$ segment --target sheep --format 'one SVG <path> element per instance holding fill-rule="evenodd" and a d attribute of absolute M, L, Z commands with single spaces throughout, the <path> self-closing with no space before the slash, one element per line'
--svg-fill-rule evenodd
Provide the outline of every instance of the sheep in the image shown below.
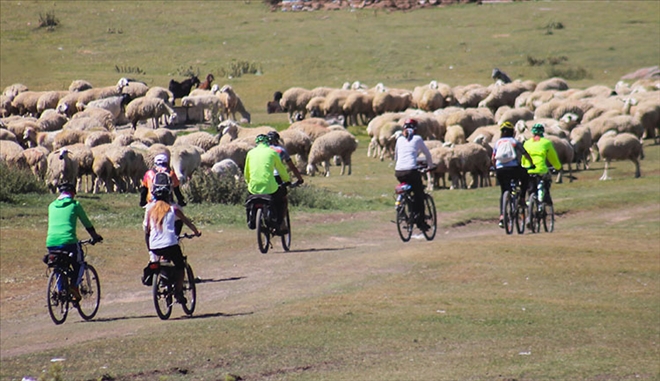
<path fill-rule="evenodd" d="M 308 175 L 314 175 L 317 164 L 323 163 L 325 176 L 330 176 L 329 165 L 329 160 L 334 156 L 340 156 L 342 165 L 341 174 L 342 176 L 345 170 L 345 166 L 348 166 L 348 175 L 351 175 L 351 158 L 352 154 L 357 148 L 358 142 L 352 134 L 346 131 L 331 131 L 317 138 L 312 145 L 308 158 L 307 171 Z"/>
<path fill-rule="evenodd" d="M 148 168 L 154 167 L 154 161 L 155 157 L 159 154 L 165 154 L 169 157 L 171 157 L 171 153 L 169 147 L 160 143 L 156 143 L 144 149 L 146 150 L 141 151 L 143 158 L 144 162 Z"/>
<path fill-rule="evenodd" d="M 93 88 L 92 84 L 89 82 L 85 80 L 74 80 L 69 86 L 68 91 L 71 92 L 79 92 Z"/>
<path fill-rule="evenodd" d="M 38 115 L 41 115 L 45 110 L 50 109 L 56 109 L 58 103 L 60 99 L 69 94 L 69 91 L 46 91 L 38 98 L 36 108 Z"/>
<path fill-rule="evenodd" d="M 31 129 L 33 133 L 28 135 L 35 140 L 31 141 L 36 144 L 36 132 L 40 131 L 40 128 L 38 124 L 34 119 L 30 118 L 22 118 L 20 119 L 13 120 L 6 124 L 6 128 L 14 134 L 17 140 L 17 142 L 25 148 L 29 147 L 31 143 L 26 138 L 25 132 Z"/>
<path fill-rule="evenodd" d="M 569 99 L 565 100 L 559 99 L 554 99 L 549 102 L 539 106 L 534 110 L 534 119 L 543 118 L 550 118 L 559 119 L 567 113 L 571 113 L 577 115 L 579 120 L 581 120 L 583 116 L 589 109 L 593 107 L 591 104 L 578 99 Z"/>
<path fill-rule="evenodd" d="M 138 127 L 133 134 L 133 142 L 139 142 L 145 144 L 146 146 L 150 146 L 154 144 L 159 142 L 159 137 L 155 134 L 155 130 L 150 128 L 142 127 Z"/>
<path fill-rule="evenodd" d="M 253 138 L 260 134 L 266 134 L 271 131 L 276 131 L 275 129 L 269 126 L 265 126 L 250 128 L 242 127 L 236 123 L 232 121 L 228 121 L 221 123 L 218 127 L 219 129 L 222 128 L 222 137 L 219 143 L 229 142 L 241 138 Z"/>
<path fill-rule="evenodd" d="M 535 91 L 556 90 L 565 90 L 569 89 L 569 85 L 563 78 L 554 77 L 547 80 L 538 83 L 536 87 Z"/>
<path fill-rule="evenodd" d="M 386 92 L 377 92 L 374 96 L 372 107 L 374 114 L 379 115 L 388 112 L 397 112 L 406 110 L 412 104 L 412 93 L 408 91 L 402 92 L 388 91 Z"/>
<path fill-rule="evenodd" d="M 521 108 L 511 108 L 502 113 L 499 117 L 496 112 L 495 119 L 497 124 L 500 125 L 506 121 L 510 122 L 514 125 L 520 120 L 530 120 L 534 119 L 534 113 L 527 108 L 523 107 Z"/>
<path fill-rule="evenodd" d="M 47 169 L 47 157 L 50 152 L 43 147 L 35 147 L 33 148 L 29 148 L 23 151 L 23 155 L 26 161 L 26 165 L 30 168 L 32 172 L 38 179 L 44 181 Z"/>
<path fill-rule="evenodd" d="M 228 177 L 232 177 L 237 180 L 241 179 L 242 173 L 238 164 L 231 159 L 224 159 L 212 165 L 211 172 L 215 173 L 224 178 Z"/>
<path fill-rule="evenodd" d="M 113 165 L 114 179 L 118 192 L 132 192 L 139 186 L 140 178 L 147 170 L 143 157 L 129 147 L 113 145 L 114 146 L 106 151 L 106 155 Z"/>
<path fill-rule="evenodd" d="M 84 137 L 84 144 L 88 147 L 93 147 L 104 144 L 108 144 L 112 143 L 113 136 L 110 132 L 106 131 L 91 131 Z"/>
<path fill-rule="evenodd" d="M 282 98 L 280 100 L 280 105 L 283 111 L 288 113 L 289 123 L 295 123 L 294 114 L 297 112 L 301 113 L 303 120 L 307 112 L 306 106 L 313 96 L 310 90 L 299 87 L 293 87 L 288 89 L 282 94 Z"/>
<path fill-rule="evenodd" d="M 102 127 L 103 129 L 111 131 L 115 129 L 114 118 L 113 114 L 108 110 L 100 108 L 90 108 L 83 111 L 79 112 L 72 116 L 70 120 L 63 128 L 70 128 L 87 129 L 95 127 Z M 75 122 L 79 119 L 84 119 L 89 118 L 93 119 L 97 123 L 87 122 L 89 123 L 81 122 Z"/>
<path fill-rule="evenodd" d="M 200 84 L 200 79 L 196 76 L 191 76 L 191 77 L 181 82 L 176 81 L 171 79 L 168 86 L 168 90 L 173 94 L 173 100 L 172 105 L 178 99 L 188 95 L 193 87 L 198 87 Z"/>
<path fill-rule="evenodd" d="M 583 165 L 583 169 L 586 170 L 589 168 L 588 161 L 592 145 L 593 145 L 591 132 L 587 126 L 580 125 L 572 129 L 569 136 L 570 138 L 570 142 L 573 148 L 576 165 L 576 169 L 578 169 L 581 162 Z"/>
<path fill-rule="evenodd" d="M 125 95 L 128 97 L 128 101 L 141 97 L 145 96 L 149 89 L 149 87 L 143 82 L 138 81 L 129 79 L 127 85 L 121 89 L 121 95 Z"/>
<path fill-rule="evenodd" d="M 295 156 L 297 165 L 299 169 L 304 169 L 307 164 L 307 160 L 311 146 L 313 141 L 307 134 L 302 131 L 294 129 L 285 129 L 279 133 L 282 144 L 291 157 Z"/>
<path fill-rule="evenodd" d="M 165 128 L 160 128 L 153 131 L 158 138 L 158 142 L 165 145 L 170 146 L 168 145 L 173 145 L 176 140 L 177 136 L 175 132 L 169 129 Z"/>
<path fill-rule="evenodd" d="M 223 106 L 221 110 L 223 114 L 223 120 L 229 119 L 231 114 L 231 120 L 236 120 L 235 112 L 239 112 L 249 123 L 250 117 L 249 113 L 247 113 L 239 96 L 238 96 L 230 85 L 225 85 L 218 91 L 217 95 L 220 99 Z"/>
<path fill-rule="evenodd" d="M 37 136 L 39 132 L 42 132 L 37 128 L 29 126 L 25 128 L 22 139 L 25 147 L 28 148 L 32 148 L 37 146 Z"/>
<path fill-rule="evenodd" d="M 159 128 L 159 123 L 158 119 L 163 115 L 167 115 L 166 126 L 176 121 L 176 112 L 161 99 L 155 98 L 141 97 L 133 100 L 126 106 L 126 116 L 132 126 L 133 130 L 135 130 L 138 122 L 150 119 L 153 119 L 153 128 Z"/>
<path fill-rule="evenodd" d="M 172 168 L 182 184 L 185 184 L 200 165 L 201 163 L 201 156 L 204 151 L 200 148 L 196 146 L 187 144 L 175 145 L 170 148 L 171 154 L 170 163 Z"/>
<path fill-rule="evenodd" d="M 328 125 L 323 119 L 314 118 L 296 122 L 292 124 L 287 128 L 290 130 L 298 130 L 304 132 L 313 142 L 321 136 L 329 132 Z"/>
<path fill-rule="evenodd" d="M 210 94 L 208 95 L 204 95 L 186 96 L 181 99 L 181 105 L 186 108 L 187 114 L 189 108 L 193 108 L 197 110 L 196 114 L 200 115 L 206 118 L 206 114 L 208 114 L 208 119 L 212 120 L 220 115 L 225 114 L 226 110 L 224 109 L 225 105 L 223 104 L 221 99 L 217 96 Z"/>
<path fill-rule="evenodd" d="M 428 146 L 428 142 L 425 142 L 431 154 L 432 160 L 432 169 L 427 172 L 427 190 L 430 191 L 440 187 L 440 180 L 442 180 L 442 188 L 446 188 L 445 174 L 449 171 L 447 165 L 449 159 L 453 154 L 453 150 L 448 147 L 440 145 L 432 148 Z"/>
<path fill-rule="evenodd" d="M 66 123 L 67 123 L 68 119 L 65 115 L 59 113 L 53 109 L 47 109 L 42 112 L 37 122 L 39 125 L 41 131 L 54 131 L 61 130 Z"/>
<path fill-rule="evenodd" d="M 129 81 L 125 78 L 121 78 L 115 86 L 102 87 L 89 89 L 78 92 L 71 92 L 59 100 L 57 107 L 58 112 L 65 114 L 70 117 L 74 115 L 78 111 L 77 106 L 78 103 L 86 104 L 94 100 L 115 96 L 121 95 L 123 88 L 128 85 Z"/>
<path fill-rule="evenodd" d="M 455 145 L 462 144 L 466 144 L 466 137 L 465 132 L 462 126 L 458 125 L 450 125 L 446 127 L 446 132 L 443 140 L 447 143 Z"/>
<path fill-rule="evenodd" d="M 13 99 L 11 103 L 12 107 L 16 109 L 18 115 L 29 115 L 34 117 L 38 116 L 37 108 L 37 104 L 39 99 L 45 92 L 41 91 L 25 91 L 16 95 Z"/>
<path fill-rule="evenodd" d="M 466 141 L 471 142 L 475 142 L 475 140 L 479 138 L 485 143 L 489 143 L 497 141 L 501 136 L 500 130 L 498 124 L 490 125 L 479 127 L 473 131 L 473 133 L 466 137 Z"/>
<path fill-rule="evenodd" d="M 113 145 L 124 146 L 129 146 L 133 141 L 133 130 L 129 129 L 129 130 L 118 131 L 114 131 L 113 135 L 114 135 L 112 143 Z"/>
<path fill-rule="evenodd" d="M 130 102 L 131 98 L 128 94 L 121 94 L 121 95 L 99 99 L 92 101 L 87 104 L 84 104 L 78 101 L 77 106 L 78 110 L 81 111 L 93 108 L 98 108 L 106 110 L 110 112 L 113 118 L 113 124 L 121 124 L 126 118 L 124 115 L 124 110 L 127 104 Z"/>
<path fill-rule="evenodd" d="M 310 116 L 313 117 L 321 118 L 325 116 L 325 112 L 324 107 L 326 98 L 322 96 L 318 96 L 316 97 L 312 97 L 306 105 L 306 109 Z"/>
<path fill-rule="evenodd" d="M 6 96 L 13 100 L 16 95 L 22 92 L 29 91 L 28 87 L 24 85 L 19 83 L 15 83 L 6 87 L 3 91 L 2 95 Z"/>
<path fill-rule="evenodd" d="M 495 121 L 493 116 L 489 109 L 485 108 L 481 108 L 477 109 L 473 108 L 469 108 L 461 111 L 453 113 L 448 116 L 447 117 L 445 122 L 447 126 L 452 125 L 459 125 L 463 127 L 466 136 L 469 136 L 477 128 L 483 126 L 495 124 Z"/>
<path fill-rule="evenodd" d="M 563 165 L 566 164 L 568 165 L 569 177 L 571 183 L 573 181 L 572 174 L 572 163 L 574 160 L 574 149 L 569 140 L 565 138 L 561 138 L 556 136 L 550 135 L 546 135 L 546 138 L 551 141 L 556 152 L 562 167 L 559 172 L 556 179 L 556 183 L 563 183 Z"/>
<path fill-rule="evenodd" d="M 643 147 L 639 138 L 631 133 L 624 133 L 618 134 L 614 131 L 608 131 L 598 140 L 597 145 L 600 155 L 605 161 L 605 165 L 603 174 L 599 180 L 607 180 L 611 179 L 608 174 L 609 164 L 611 160 L 631 160 L 635 165 L 635 179 L 641 176 L 639 159 L 643 156 Z"/>
<path fill-rule="evenodd" d="M 489 169 L 491 165 L 491 158 L 487 150 L 483 145 L 476 143 L 467 143 L 454 146 L 452 154 L 447 162 L 447 171 L 452 183 L 450 189 L 473 187 L 489 185 Z M 469 186 L 466 181 L 466 173 L 471 173 L 474 180 Z"/>
<path fill-rule="evenodd" d="M 226 144 L 222 144 L 214 147 L 205 152 L 201 156 L 201 160 L 200 165 L 204 167 L 211 167 L 224 159 L 230 159 L 236 163 L 240 168 L 244 168 L 245 160 L 248 151 L 253 148 L 256 144 L 243 141 L 233 141 Z"/>
<path fill-rule="evenodd" d="M 101 183 L 104 185 L 107 193 L 113 192 L 114 188 L 114 168 L 112 163 L 106 154 L 107 151 L 113 147 L 111 144 L 105 144 L 97 146 L 91 148 L 94 158 L 92 168 L 94 180 L 93 193 L 95 194 L 100 191 Z"/>
<path fill-rule="evenodd" d="M 386 155 L 390 158 L 394 158 L 394 149 L 396 144 L 396 140 L 403 128 L 400 122 L 392 120 L 384 123 L 378 129 L 377 133 L 372 140 L 377 146 L 378 156 L 380 161 L 383 161 Z"/>
<path fill-rule="evenodd" d="M 77 143 L 63 147 L 71 153 L 71 158 L 77 161 L 78 165 L 78 171 L 77 175 L 78 181 L 78 192 L 84 191 L 90 193 L 93 189 L 93 173 L 92 166 L 94 159 L 91 148 L 81 143 Z"/>
<path fill-rule="evenodd" d="M 5 162 L 8 166 L 13 167 L 19 169 L 23 169 L 27 168 L 26 158 L 23 153 L 24 149 L 18 143 L 8 140 L 0 140 L 0 161 Z"/>
<path fill-rule="evenodd" d="M 62 182 L 66 182 L 74 185 L 75 187 L 78 176 L 78 162 L 73 158 L 71 153 L 65 147 L 52 152 L 48 155 L 47 160 L 46 183 L 51 193 L 55 193 L 59 184 Z"/>
<path fill-rule="evenodd" d="M 208 74 L 206 77 L 205 81 L 200 83 L 198 87 L 198 89 L 205 90 L 207 90 L 211 88 L 211 85 L 215 78 L 214 77 L 212 74 Z"/>
<path fill-rule="evenodd" d="M 194 145 L 201 148 L 202 150 L 207 151 L 220 143 L 221 134 L 213 135 L 207 132 L 203 131 L 199 131 L 184 135 L 178 135 L 173 145 L 173 146 L 180 145 Z"/>
<path fill-rule="evenodd" d="M 15 134 L 8 130 L 3 128 L 1 128 L 0 131 L 0 140 L 5 140 L 12 141 L 17 143 L 17 139 L 15 135 Z"/>
<path fill-rule="evenodd" d="M 372 91 L 355 91 L 347 96 L 343 106 L 343 113 L 347 118 L 348 125 L 358 125 L 359 123 L 366 125 L 370 120 L 376 116 L 372 109 L 373 99 L 376 94 Z"/>
<path fill-rule="evenodd" d="M 457 86 L 452 89 L 457 103 L 459 105 L 466 108 L 473 107 L 477 107 L 480 102 L 487 98 L 491 91 L 491 89 L 479 84 L 471 84 L 464 86 Z"/>
<path fill-rule="evenodd" d="M 635 119 L 639 121 L 645 131 L 643 137 L 646 139 L 653 139 L 654 143 L 656 144 L 660 143 L 660 136 L 657 130 L 660 129 L 660 98 L 656 97 L 656 99 L 644 101 L 637 105 L 634 114 Z"/>
<path fill-rule="evenodd" d="M 162 87 L 156 86 L 152 86 L 154 87 L 150 87 L 146 94 L 143 96 L 150 98 L 157 98 L 161 99 L 166 102 L 171 106 L 174 104 L 174 94 L 168 89 Z"/>
<path fill-rule="evenodd" d="M 323 115 L 343 115 L 346 121 L 346 116 L 343 107 L 345 102 L 348 96 L 355 91 L 350 90 L 336 89 L 327 94 L 325 97 L 325 101 L 323 104 Z"/>
<path fill-rule="evenodd" d="M 524 82 L 517 81 L 500 86 L 496 86 L 487 97 L 478 103 L 478 107 L 486 107 L 494 111 L 499 107 L 507 105 L 511 107 L 515 106 L 515 101 L 518 96 L 524 92 L 531 89 L 525 87 Z"/>
<path fill-rule="evenodd" d="M 84 143 L 86 137 L 89 132 L 87 131 L 72 129 L 67 129 L 62 131 L 55 135 L 52 145 L 54 150 L 58 150 L 66 146 L 78 143 Z"/>
<path fill-rule="evenodd" d="M 69 120 L 63 127 L 63 130 L 78 130 L 83 131 L 96 130 L 101 129 L 107 131 L 107 128 L 103 127 L 97 119 L 89 116 L 84 116 L 86 117 L 81 117 Z"/>

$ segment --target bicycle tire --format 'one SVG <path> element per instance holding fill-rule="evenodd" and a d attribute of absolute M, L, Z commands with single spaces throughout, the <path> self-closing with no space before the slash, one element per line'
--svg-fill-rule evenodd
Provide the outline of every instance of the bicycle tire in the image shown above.
<path fill-rule="evenodd" d="M 186 303 L 182 305 L 183 311 L 189 316 L 193 314 L 196 306 L 196 290 L 195 279 L 192 267 L 187 263 L 184 273 L 183 288 L 183 294 L 186 299 Z"/>
<path fill-rule="evenodd" d="M 503 218 L 503 222 L 505 229 L 506 234 L 509 235 L 513 233 L 513 227 L 515 218 L 514 216 L 515 212 L 513 209 L 514 207 L 510 191 L 506 190 L 502 196 Z"/>
<path fill-rule="evenodd" d="M 410 240 L 412 233 L 412 218 L 411 214 L 409 210 L 408 202 L 404 200 L 402 204 L 397 207 L 396 212 L 396 220 L 397 228 L 399 235 L 403 242 L 407 242 Z"/>
<path fill-rule="evenodd" d="M 66 275 L 56 268 L 50 274 L 47 287 L 47 302 L 49 314 L 54 323 L 57 325 L 64 323 L 68 315 L 70 299 L 69 297 L 68 288 L 69 283 Z M 58 283 L 61 278 L 62 280 L 62 291 L 59 290 Z"/>
<path fill-rule="evenodd" d="M 83 277 L 79 288 L 82 298 L 77 305 L 78 312 L 84 320 L 90 320 L 94 318 L 97 313 L 99 308 L 101 295 L 100 282 L 96 269 L 91 265 L 85 263 L 85 269 L 83 273 Z"/>
<path fill-rule="evenodd" d="M 153 278 L 152 292 L 154 304 L 158 317 L 162 320 L 166 320 L 170 317 L 172 310 L 173 288 L 169 283 L 168 279 L 164 277 L 160 273 L 156 273 Z"/>
<path fill-rule="evenodd" d="M 290 218 L 288 210 L 287 210 L 285 214 L 284 219 L 287 230 L 287 232 L 281 236 L 282 246 L 284 251 L 287 252 L 290 250 L 291 240 L 291 229 Z"/>
<path fill-rule="evenodd" d="M 543 215 L 543 225 L 545 232 L 553 232 L 554 230 L 555 221 L 555 217 L 553 205 L 549 205 L 545 203 L 544 202 Z"/>
<path fill-rule="evenodd" d="M 538 210 L 538 200 L 535 194 L 531 194 L 529 199 L 528 210 L 529 228 L 532 233 L 538 233 L 540 229 L 540 222 Z"/>
<path fill-rule="evenodd" d="M 264 209 L 259 207 L 256 211 L 256 227 L 257 241 L 260 252 L 264 254 L 268 252 L 270 237 L 269 229 L 266 221 L 266 217 L 264 214 Z"/>
<path fill-rule="evenodd" d="M 425 194 L 425 200 L 424 198 L 425 206 L 425 221 L 430 227 L 427 231 L 423 231 L 425 238 L 429 241 L 433 240 L 436 234 L 437 230 L 437 214 L 433 198 L 430 194 Z"/>
<path fill-rule="evenodd" d="M 523 198 L 518 198 L 515 202 L 515 209 L 516 207 L 515 218 L 516 229 L 519 234 L 524 234 L 525 230 L 526 212 L 526 205 Z"/>

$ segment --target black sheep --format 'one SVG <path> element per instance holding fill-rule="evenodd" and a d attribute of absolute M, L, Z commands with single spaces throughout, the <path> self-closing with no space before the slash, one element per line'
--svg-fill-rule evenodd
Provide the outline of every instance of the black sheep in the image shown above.
<path fill-rule="evenodd" d="M 200 81 L 197 76 L 193 76 L 181 82 L 178 82 L 172 79 L 169 84 L 168 89 L 172 92 L 174 97 L 174 101 L 188 95 L 193 87 L 194 86 L 196 87 L 200 85 Z"/>

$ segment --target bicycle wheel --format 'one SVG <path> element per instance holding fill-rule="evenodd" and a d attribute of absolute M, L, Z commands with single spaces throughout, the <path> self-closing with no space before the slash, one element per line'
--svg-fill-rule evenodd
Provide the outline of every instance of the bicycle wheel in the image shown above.
<path fill-rule="evenodd" d="M 183 289 L 183 294 L 186 299 L 186 303 L 181 305 L 184 311 L 187 315 L 192 315 L 195 309 L 196 305 L 196 290 L 195 279 L 194 274 L 192 268 L 189 264 L 186 264 L 186 268 L 184 272 Z"/>
<path fill-rule="evenodd" d="M 80 293 L 82 297 L 77 306 L 78 311 L 81 317 L 86 320 L 92 320 L 98 311 L 100 302 L 100 283 L 97 271 L 95 269 L 92 265 L 86 264 L 81 283 L 79 286 Z"/>
<path fill-rule="evenodd" d="M 535 194 L 531 194 L 529 198 L 528 209 L 528 215 L 529 223 L 528 227 L 532 233 L 538 233 L 540 228 L 540 222 L 538 210 L 538 200 Z"/>
<path fill-rule="evenodd" d="M 57 268 L 50 274 L 47 287 L 47 303 L 50 316 L 54 323 L 58 325 L 64 323 L 68 314 L 69 306 L 69 302 L 68 287 L 69 283 L 66 275 L 62 274 Z M 58 286 L 61 280 L 61 287 Z"/>
<path fill-rule="evenodd" d="M 158 317 L 163 320 L 167 320 L 170 316 L 172 311 L 173 287 L 170 284 L 167 278 L 163 277 L 161 273 L 159 273 L 154 275 L 152 289 L 153 300 Z"/>
<path fill-rule="evenodd" d="M 554 230 L 555 219 L 554 210 L 553 206 L 545 203 L 543 205 L 543 209 L 542 213 L 543 217 L 543 225 L 545 232 L 553 232 Z"/>
<path fill-rule="evenodd" d="M 397 212 L 396 219 L 397 229 L 400 236 L 403 242 L 408 242 L 411 238 L 413 226 L 411 204 L 406 200 L 401 204 L 397 207 L 396 214 Z"/>
<path fill-rule="evenodd" d="M 503 217 L 503 221 L 505 229 L 506 234 L 508 235 L 512 234 L 513 230 L 513 226 L 515 221 L 515 212 L 511 194 L 507 189 L 502 196 Z"/>
<path fill-rule="evenodd" d="M 288 209 L 285 213 L 284 219 L 287 230 L 287 232 L 281 236 L 282 246 L 284 250 L 284 251 L 288 252 L 290 250 L 291 240 L 291 230 L 290 219 Z"/>
<path fill-rule="evenodd" d="M 257 240 L 260 252 L 265 254 L 268 250 L 269 243 L 270 237 L 266 220 L 266 216 L 264 214 L 264 209 L 259 207 L 256 211 L 256 226 Z"/>
<path fill-rule="evenodd" d="M 518 198 L 515 202 L 515 210 L 516 208 L 515 216 L 515 221 L 516 227 L 518 234 L 523 234 L 525 230 L 526 208 L 526 204 L 522 198 Z"/>
<path fill-rule="evenodd" d="M 425 222 L 429 225 L 429 229 L 422 232 L 427 240 L 433 240 L 436 234 L 437 228 L 437 215 L 435 206 L 433 198 L 430 194 L 425 194 Z"/>

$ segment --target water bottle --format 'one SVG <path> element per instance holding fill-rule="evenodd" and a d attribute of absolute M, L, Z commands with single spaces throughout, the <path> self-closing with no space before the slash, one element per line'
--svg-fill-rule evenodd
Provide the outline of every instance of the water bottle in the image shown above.
<path fill-rule="evenodd" d="M 544 198 L 544 190 L 543 181 L 541 180 L 539 180 L 537 187 L 537 197 L 539 202 L 542 202 Z"/>

